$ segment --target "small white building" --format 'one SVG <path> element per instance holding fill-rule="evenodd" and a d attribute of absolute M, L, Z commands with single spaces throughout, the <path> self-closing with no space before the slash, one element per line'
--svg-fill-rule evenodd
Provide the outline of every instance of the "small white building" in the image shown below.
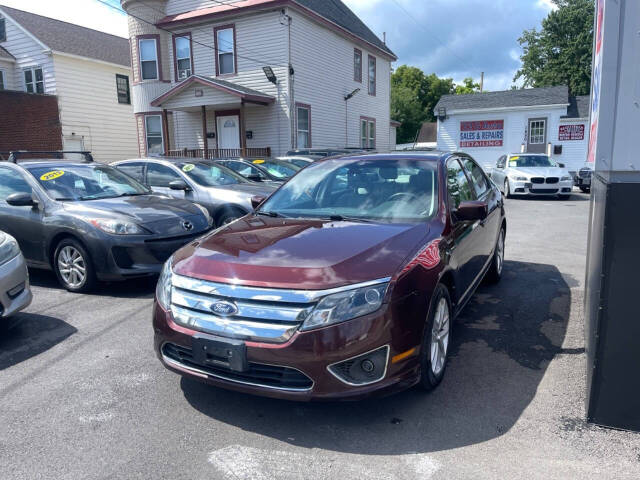
<path fill-rule="evenodd" d="M 109 162 L 137 155 L 137 145 L 130 91 L 130 51 L 127 39 L 20 10 L 0 5 L 0 90 L 16 90 L 32 95 L 52 95 L 57 97 L 63 149 L 68 150 L 91 150 L 96 160 Z M 8 107 L 4 106 L 5 113 L 15 115 L 21 120 L 19 111 L 7 112 Z M 11 139 L 4 139 L 3 145 L 12 145 Z"/>
<path fill-rule="evenodd" d="M 570 96 L 566 86 L 526 89 L 463 95 L 447 95 L 442 97 L 433 111 L 438 118 L 437 144 L 439 149 L 466 151 L 487 169 L 493 168 L 498 158 L 505 153 L 527 152 L 548 153 L 558 162 L 563 163 L 572 172 L 579 170 L 586 161 L 588 146 L 589 96 Z"/>

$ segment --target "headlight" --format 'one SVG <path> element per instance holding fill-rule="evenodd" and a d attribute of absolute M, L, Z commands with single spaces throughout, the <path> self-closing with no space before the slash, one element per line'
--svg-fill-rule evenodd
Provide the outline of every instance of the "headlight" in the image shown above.
<path fill-rule="evenodd" d="M 173 259 L 171 257 L 165 264 L 159 278 L 156 289 L 156 298 L 161 307 L 165 310 L 169 310 L 171 302 L 172 280 L 172 263 Z"/>
<path fill-rule="evenodd" d="M 522 176 L 510 175 L 510 178 L 515 181 L 526 181 L 529 179 L 526 177 Z"/>
<path fill-rule="evenodd" d="M 0 233 L 0 264 L 3 264 L 19 255 L 20 253 L 20 249 L 16 240 L 11 236 L 7 234 Z"/>
<path fill-rule="evenodd" d="M 117 235 L 143 235 L 151 233 L 135 223 L 112 219 L 92 219 L 88 221 L 94 226 L 107 233 Z"/>
<path fill-rule="evenodd" d="M 560 181 L 568 181 L 572 180 L 572 177 L 568 176 L 564 176 L 562 177 L 561 177 Z"/>
<path fill-rule="evenodd" d="M 193 203 L 203 214 L 207 220 L 209 228 L 213 225 L 213 220 L 208 210 L 203 206 L 197 203 Z"/>
<path fill-rule="evenodd" d="M 342 322 L 374 312 L 380 308 L 384 299 L 389 283 L 379 284 L 345 291 L 329 295 L 321 299 L 309 315 L 302 324 L 301 330 L 309 330 L 326 326 Z"/>

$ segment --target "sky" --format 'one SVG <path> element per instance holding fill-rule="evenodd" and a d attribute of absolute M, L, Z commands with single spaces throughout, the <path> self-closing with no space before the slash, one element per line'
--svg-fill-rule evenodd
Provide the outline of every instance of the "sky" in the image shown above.
<path fill-rule="evenodd" d="M 484 90 L 501 90 L 510 88 L 515 73 L 519 67 L 520 48 L 517 40 L 523 30 L 540 26 L 541 21 L 552 9 L 551 0 L 342 0 L 380 37 L 386 32 L 388 45 L 398 56 L 397 66 L 405 64 L 419 67 L 428 74 L 435 73 L 441 77 L 452 78 L 459 83 L 468 76 L 479 82 L 481 72 L 485 73 Z M 124 15 L 94 0 L 0 0 L 0 4 L 55 18 L 127 38 L 127 21 Z M 115 6 L 119 6 L 119 0 L 103 0 Z"/>

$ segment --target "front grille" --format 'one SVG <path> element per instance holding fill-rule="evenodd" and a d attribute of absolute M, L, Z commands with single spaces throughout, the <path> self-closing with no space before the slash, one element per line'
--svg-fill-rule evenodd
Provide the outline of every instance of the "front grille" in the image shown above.
<path fill-rule="evenodd" d="M 553 194 L 558 192 L 558 189 L 547 189 L 541 188 L 537 189 L 534 188 L 530 189 L 530 193 L 535 194 Z"/>
<path fill-rule="evenodd" d="M 544 178 L 542 177 L 535 177 L 531 178 L 531 183 L 536 184 L 543 184 L 544 182 Z"/>
<path fill-rule="evenodd" d="M 162 348 L 162 352 L 165 357 L 189 368 L 195 369 L 215 377 L 235 382 L 279 389 L 294 390 L 308 390 L 312 388 L 314 381 L 298 370 L 293 368 L 249 362 L 249 369 L 245 372 L 238 372 L 217 366 L 200 364 L 193 361 L 192 349 L 167 342 Z"/>
<path fill-rule="evenodd" d="M 556 184 L 559 182 L 559 178 L 557 177 L 547 177 L 546 179 L 546 183 L 549 184 Z"/>

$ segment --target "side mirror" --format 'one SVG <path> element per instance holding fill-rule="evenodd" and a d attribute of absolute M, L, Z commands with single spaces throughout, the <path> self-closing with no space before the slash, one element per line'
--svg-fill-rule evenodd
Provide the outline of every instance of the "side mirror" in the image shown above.
<path fill-rule="evenodd" d="M 561 168 L 565 168 L 565 164 L 563 163 L 558 163 L 558 166 Z"/>
<path fill-rule="evenodd" d="M 26 206 L 30 206 L 32 207 L 38 205 L 33 199 L 32 194 L 26 193 L 16 193 L 9 195 L 6 199 L 7 204 L 19 207 Z"/>
<path fill-rule="evenodd" d="M 251 199 L 251 204 L 253 208 L 253 209 L 257 209 L 266 199 L 266 197 L 257 195 L 259 196 L 253 196 Z"/>
<path fill-rule="evenodd" d="M 263 181 L 263 177 L 261 175 L 257 174 L 251 174 L 247 176 L 247 178 L 248 180 L 256 182 L 261 182 Z"/>
<path fill-rule="evenodd" d="M 468 201 L 460 203 L 460 204 L 455 212 L 456 219 L 463 221 L 481 221 L 487 218 L 488 214 L 488 205 L 486 202 L 476 201 Z"/>
<path fill-rule="evenodd" d="M 172 190 L 179 190 L 187 192 L 187 191 L 191 191 L 191 188 L 184 181 L 180 180 L 176 180 L 169 183 L 169 188 Z"/>

